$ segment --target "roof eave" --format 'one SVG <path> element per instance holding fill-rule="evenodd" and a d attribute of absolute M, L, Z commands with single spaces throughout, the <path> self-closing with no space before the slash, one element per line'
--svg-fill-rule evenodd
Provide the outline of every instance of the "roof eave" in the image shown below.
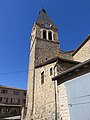
<path fill-rule="evenodd" d="M 75 64 L 79 64 L 81 62 L 71 60 L 65 59 L 58 57 L 54 57 L 56 58 L 53 58 L 41 64 L 35 66 L 35 68 L 38 68 L 44 66 L 48 64 L 50 64 L 58 60 L 58 61 L 62 61 L 71 63 Z"/>
<path fill-rule="evenodd" d="M 70 68 L 67 70 L 56 76 L 52 78 L 53 81 L 59 79 L 60 77 L 65 75 L 71 72 L 83 67 L 83 66 L 87 66 L 85 65 L 90 64 L 90 59 L 86 61 L 75 66 Z"/>

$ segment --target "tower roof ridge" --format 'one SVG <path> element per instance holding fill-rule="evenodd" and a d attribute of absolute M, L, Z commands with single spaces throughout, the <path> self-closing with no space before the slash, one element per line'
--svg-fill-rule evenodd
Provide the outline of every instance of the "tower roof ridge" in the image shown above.
<path fill-rule="evenodd" d="M 47 13 L 44 7 L 42 7 L 42 11 L 47 14 Z"/>
<path fill-rule="evenodd" d="M 39 13 L 38 17 L 35 23 L 38 24 L 49 24 L 53 26 L 53 27 L 57 29 L 57 27 L 48 15 L 44 7 L 42 7 L 42 9 Z"/>

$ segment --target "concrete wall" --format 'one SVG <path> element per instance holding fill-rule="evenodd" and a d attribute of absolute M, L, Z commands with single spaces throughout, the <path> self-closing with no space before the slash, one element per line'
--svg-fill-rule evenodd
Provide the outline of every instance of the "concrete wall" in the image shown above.
<path fill-rule="evenodd" d="M 82 46 L 80 50 L 73 56 L 74 60 L 77 61 L 82 62 L 87 60 L 90 59 L 90 39 L 89 39 L 84 46 Z"/>

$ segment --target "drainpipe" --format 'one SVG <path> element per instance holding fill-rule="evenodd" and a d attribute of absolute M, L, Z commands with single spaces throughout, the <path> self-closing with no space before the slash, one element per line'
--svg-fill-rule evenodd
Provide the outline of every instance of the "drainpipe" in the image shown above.
<path fill-rule="evenodd" d="M 54 120 L 57 120 L 57 104 L 56 91 L 56 82 L 54 80 L 54 105 L 55 113 Z M 55 69 L 58 62 L 58 59 L 54 67 L 54 78 L 55 76 Z"/>
<path fill-rule="evenodd" d="M 32 93 L 32 105 L 31 116 L 31 120 L 33 120 L 33 116 L 34 106 L 34 99 L 35 95 L 34 97 L 35 91 L 35 68 L 34 68 L 33 81 L 33 86 L 32 90 L 33 88 Z"/>

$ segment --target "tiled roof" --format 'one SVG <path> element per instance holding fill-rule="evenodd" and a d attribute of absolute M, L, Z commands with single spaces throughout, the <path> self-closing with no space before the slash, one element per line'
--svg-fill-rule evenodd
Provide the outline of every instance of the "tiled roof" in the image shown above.
<path fill-rule="evenodd" d="M 6 86 L 0 85 L 0 88 L 7 89 L 11 89 L 23 91 L 27 91 L 26 90 L 18 88 Z"/>
<path fill-rule="evenodd" d="M 71 60 L 58 57 L 54 57 L 56 58 L 53 58 L 39 65 L 35 66 L 35 68 L 38 68 L 44 66 L 48 64 L 50 64 L 58 60 L 58 61 L 62 61 L 71 63 L 75 64 L 79 64 L 80 62 L 75 61 Z"/>
<path fill-rule="evenodd" d="M 69 60 L 73 60 L 73 59 L 72 55 L 73 51 L 69 51 L 65 52 L 64 51 L 60 51 L 59 55 L 57 55 L 61 58 L 68 59 Z"/>
<path fill-rule="evenodd" d="M 86 70 L 87 69 L 87 65 L 89 65 L 90 67 L 90 59 L 86 61 L 78 64 L 73 67 L 70 68 L 56 76 L 52 78 L 52 80 L 56 80 L 62 77 L 62 76 L 66 76 L 65 75 L 70 73 L 85 66 Z M 81 70 L 82 70 L 82 69 L 81 68 Z"/>

